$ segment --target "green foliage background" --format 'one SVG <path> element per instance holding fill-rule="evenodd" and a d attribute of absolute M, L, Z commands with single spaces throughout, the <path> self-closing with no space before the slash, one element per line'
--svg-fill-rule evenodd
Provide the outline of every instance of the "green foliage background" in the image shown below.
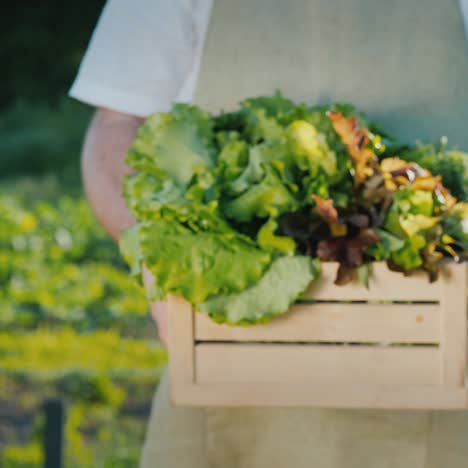
<path fill-rule="evenodd" d="M 151 397 L 167 356 L 155 340 L 156 333 L 148 318 L 146 301 L 142 289 L 128 279 L 128 273 L 115 246 L 97 224 L 82 194 L 79 172 L 79 157 L 82 139 L 92 111 L 87 107 L 66 97 L 104 1 L 88 0 L 73 3 L 51 0 L 44 2 L 10 2 L 0 17 L 0 61 L 3 65 L 0 93 L 0 468 L 34 468 L 42 466 L 42 451 L 41 447 L 43 420 L 40 408 L 45 398 L 56 397 L 63 399 L 67 408 L 65 467 L 137 467 Z"/>

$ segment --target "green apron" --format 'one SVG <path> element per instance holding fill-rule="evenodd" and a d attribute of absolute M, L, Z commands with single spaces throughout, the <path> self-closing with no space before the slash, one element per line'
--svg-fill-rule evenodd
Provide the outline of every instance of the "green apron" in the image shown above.
<path fill-rule="evenodd" d="M 432 141 L 446 134 L 450 143 L 468 149 L 468 56 L 461 14 L 456 0 L 215 0 L 205 45 L 195 102 L 213 111 L 232 109 L 243 97 L 271 93 L 277 88 L 292 99 L 314 103 L 337 101 L 353 103 L 400 139 Z M 468 465 L 468 411 L 414 411 L 259 408 L 238 409 L 194 408 L 172 408 L 169 402 L 167 376 L 164 376 L 155 398 L 142 457 L 142 468 L 463 468 Z"/>

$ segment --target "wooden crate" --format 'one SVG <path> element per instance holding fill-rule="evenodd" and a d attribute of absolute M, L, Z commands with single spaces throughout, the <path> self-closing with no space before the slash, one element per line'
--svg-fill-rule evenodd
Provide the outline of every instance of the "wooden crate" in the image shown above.
<path fill-rule="evenodd" d="M 389 271 L 383 262 L 374 265 L 368 290 L 356 283 L 341 287 L 333 285 L 337 264 L 324 264 L 321 278 L 312 284 L 301 302 L 292 306 L 289 312 L 267 324 L 248 327 L 234 327 L 215 324 L 202 313 L 195 313 L 189 303 L 176 296 L 169 297 L 169 368 L 172 400 L 174 404 L 184 406 L 302 406 L 348 408 L 412 408 L 455 409 L 468 407 L 467 390 L 467 301 L 466 296 L 467 270 L 465 265 L 446 265 L 438 281 L 430 285 L 424 273 L 408 277 Z M 304 303 L 312 298 L 316 303 Z"/>

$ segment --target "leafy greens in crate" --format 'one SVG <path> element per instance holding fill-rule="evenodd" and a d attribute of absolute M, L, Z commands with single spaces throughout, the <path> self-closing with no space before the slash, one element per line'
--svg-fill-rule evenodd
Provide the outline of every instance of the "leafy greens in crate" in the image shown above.
<path fill-rule="evenodd" d="M 320 273 L 320 261 L 339 262 L 336 285 L 347 284 L 356 274 L 365 284 L 372 261 L 386 261 L 391 269 L 408 274 L 417 269 L 425 269 L 435 281 L 441 263 L 446 256 L 460 262 L 467 256 L 468 242 L 468 153 L 446 150 L 446 145 L 401 146 L 378 130 L 350 105 L 315 106 L 297 105 L 277 93 L 271 96 L 244 100 L 237 111 L 214 116 L 195 106 L 175 104 L 171 112 L 154 114 L 142 126 L 128 154 L 127 164 L 136 171 L 125 180 L 124 195 L 139 224 L 122 235 L 121 250 L 136 276 L 141 275 L 141 264 L 145 263 L 156 279 L 151 293 L 152 299 L 162 299 L 169 293 L 180 295 L 218 322 L 233 324 L 249 324 L 263 322 L 286 311 Z"/>

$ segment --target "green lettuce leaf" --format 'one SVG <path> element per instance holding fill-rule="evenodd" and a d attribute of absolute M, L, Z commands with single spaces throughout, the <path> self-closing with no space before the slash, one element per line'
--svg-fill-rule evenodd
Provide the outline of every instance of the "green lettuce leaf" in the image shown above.
<path fill-rule="evenodd" d="M 381 261 L 388 260 L 391 256 L 392 253 L 397 251 L 403 248 L 405 244 L 405 240 L 390 233 L 382 229 L 375 229 L 376 233 L 380 239 L 380 242 L 373 244 L 366 249 L 366 254 L 372 257 L 376 261 Z"/>
<path fill-rule="evenodd" d="M 392 205 L 387 215 L 385 222 L 385 229 L 392 233 L 402 237 L 411 237 L 423 230 L 429 229 L 433 227 L 439 222 L 439 218 L 432 216 L 434 207 L 433 195 L 431 191 L 413 190 L 407 187 L 401 187 L 394 195 Z"/>
<path fill-rule="evenodd" d="M 225 190 L 235 193 L 239 193 L 230 189 L 232 181 L 238 179 L 247 166 L 249 159 L 249 155 L 248 146 L 246 142 L 242 140 L 232 140 L 225 144 L 218 157 L 219 170 L 222 179 L 220 182 L 224 187 Z"/>
<path fill-rule="evenodd" d="M 295 157 L 295 161 L 297 165 L 301 170 L 309 172 L 310 175 L 315 176 L 321 167 L 327 175 L 331 177 L 336 175 L 337 167 L 336 155 L 329 147 L 326 140 L 325 135 L 318 132 L 315 127 L 305 120 L 295 120 L 288 128 L 288 137 L 291 149 Z"/>
<path fill-rule="evenodd" d="M 257 235 L 257 243 L 262 249 L 269 250 L 276 250 L 285 254 L 293 255 L 296 248 L 296 242 L 290 237 L 284 236 L 280 236 L 275 233 L 278 228 L 278 223 L 275 218 L 270 218 L 260 229 Z"/>
<path fill-rule="evenodd" d="M 278 90 L 271 96 L 262 96 L 245 99 L 241 104 L 243 111 L 247 113 L 252 110 L 254 111 L 260 109 L 264 110 L 266 115 L 269 117 L 274 117 L 281 121 L 281 116 L 290 115 L 296 112 L 298 106 L 291 100 L 282 96 L 281 92 Z"/>
<path fill-rule="evenodd" d="M 163 178 L 165 176 L 170 178 L 179 185 L 183 186 L 187 184 L 195 173 L 215 165 L 215 153 L 213 143 L 212 121 L 209 114 L 196 107 L 183 104 L 176 104 L 170 113 L 159 113 L 151 115 L 140 128 L 133 144 L 128 153 L 126 161 L 129 166 L 138 170 L 143 170 Z"/>
<path fill-rule="evenodd" d="M 158 177 L 149 173 L 141 171 L 130 175 L 125 178 L 123 193 L 128 206 L 137 219 L 142 220 L 153 217 L 154 213 L 162 204 L 182 198 L 184 194 L 183 189 L 175 184 L 172 179 L 162 177 Z"/>
<path fill-rule="evenodd" d="M 203 302 L 207 297 L 221 293 L 231 293 L 241 291 L 258 280 L 271 261 L 271 254 L 256 247 L 234 231 L 221 233 L 206 231 L 195 232 L 174 221 L 161 220 L 141 225 L 139 232 L 141 249 L 146 265 L 156 278 L 156 287 L 165 294 L 170 293 L 180 294 L 192 303 Z"/>
<path fill-rule="evenodd" d="M 468 251 L 468 202 L 458 202 L 453 208 L 449 214 L 444 218 L 443 222 L 446 233 L 452 237 L 453 237 L 458 246 L 464 251 Z"/>
<path fill-rule="evenodd" d="M 265 218 L 274 212 L 276 215 L 296 210 L 298 203 L 295 198 L 283 183 L 281 179 L 272 168 L 265 167 L 266 175 L 258 184 L 254 184 L 238 197 L 224 204 L 222 208 L 227 218 L 240 222 L 249 222 L 255 217 Z"/>
<path fill-rule="evenodd" d="M 136 225 L 131 228 L 127 229 L 122 232 L 119 244 L 120 251 L 123 258 L 130 267 L 130 275 L 138 277 L 141 275 L 141 269 L 144 258 L 140 247 L 139 236 L 140 225 Z"/>
<path fill-rule="evenodd" d="M 249 138 L 253 143 L 261 141 L 281 139 L 284 134 L 284 128 L 280 125 L 275 117 L 268 117 L 266 110 L 262 108 L 250 109 L 249 121 L 248 124 L 250 133 Z"/>
<path fill-rule="evenodd" d="M 279 141 L 275 142 L 267 142 L 250 147 L 248 154 L 248 163 L 238 178 L 229 183 L 227 187 L 228 193 L 235 194 L 240 194 L 245 191 L 254 184 L 259 182 L 265 175 L 268 169 L 272 167 L 282 176 L 283 182 L 293 182 L 292 166 L 294 166 L 294 161 L 285 141 Z"/>
<path fill-rule="evenodd" d="M 403 270 L 407 271 L 418 268 L 423 265 L 423 259 L 421 253 L 422 249 L 426 246 L 426 241 L 424 237 L 420 235 L 416 235 L 406 240 L 403 247 L 395 252 L 392 253 L 391 258 L 394 264 L 400 266 Z"/>
<path fill-rule="evenodd" d="M 411 161 L 416 163 L 432 172 L 433 174 L 442 176 L 442 184 L 449 189 L 451 193 L 461 201 L 468 201 L 468 153 L 460 151 L 446 150 L 446 141 L 440 144 L 435 144 L 417 145 L 406 149 L 398 156 L 406 161 Z"/>
<path fill-rule="evenodd" d="M 309 285 L 320 273 L 320 265 L 318 261 L 305 256 L 285 256 L 275 260 L 258 282 L 240 293 L 231 295 L 222 295 L 211 298 L 195 307 L 202 312 L 206 313 L 216 322 L 234 325 L 245 325 L 265 322 L 287 311 L 290 305 L 297 300 Z"/>

